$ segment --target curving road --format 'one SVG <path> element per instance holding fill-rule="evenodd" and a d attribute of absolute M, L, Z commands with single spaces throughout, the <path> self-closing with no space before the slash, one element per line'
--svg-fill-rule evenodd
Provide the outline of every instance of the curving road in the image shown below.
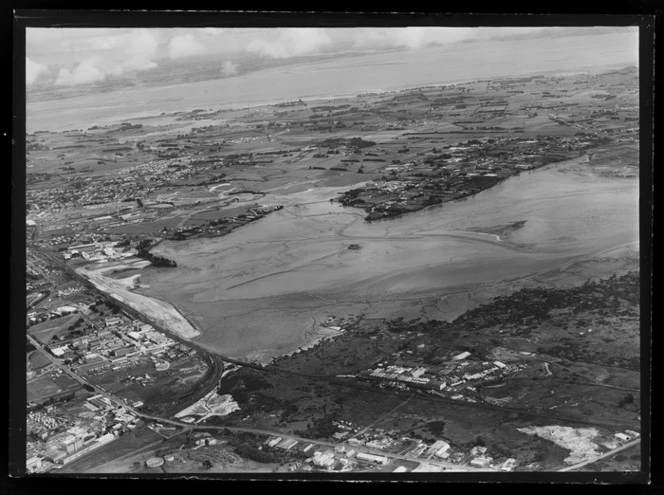
<path fill-rule="evenodd" d="M 603 459 L 611 456 L 623 450 L 625 450 L 640 443 L 640 438 L 631 441 L 623 445 L 601 455 L 593 458 L 589 460 L 558 470 L 560 472 L 566 472 L 575 470 Z"/>

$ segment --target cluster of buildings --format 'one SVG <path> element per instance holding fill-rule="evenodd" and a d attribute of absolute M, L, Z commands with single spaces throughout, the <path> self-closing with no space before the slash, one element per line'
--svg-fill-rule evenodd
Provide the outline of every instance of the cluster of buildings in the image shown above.
<path fill-rule="evenodd" d="M 63 288 L 64 289 L 58 289 L 56 292 L 56 296 L 59 297 L 67 296 L 75 293 L 83 291 L 85 289 L 82 285 L 78 284 L 75 284 L 75 285 Z"/>
<path fill-rule="evenodd" d="M 393 449 L 399 449 L 403 448 L 403 439 L 393 432 L 387 432 L 381 429 L 377 429 L 375 430 L 369 430 L 346 440 L 348 444 L 356 446 L 363 446 L 382 451 L 389 451 Z"/>
<path fill-rule="evenodd" d="M 480 469 L 510 471 L 516 468 L 518 463 L 514 457 L 497 461 L 489 455 L 487 447 L 475 446 L 466 451 L 453 447 L 446 440 L 438 439 L 432 442 L 400 436 L 396 433 L 379 429 L 372 429 L 358 436 L 340 442 L 333 448 L 323 446 L 314 441 L 301 441 L 288 437 L 270 436 L 263 444 L 264 448 L 294 452 L 298 452 L 307 456 L 303 464 L 312 468 L 334 471 L 346 471 L 364 469 L 368 467 L 383 468 L 393 463 L 392 457 L 389 453 L 398 452 L 399 456 L 404 456 L 409 459 L 405 464 L 410 463 L 411 467 L 400 465 L 395 468 L 395 472 L 417 471 L 419 467 L 442 461 L 458 465 L 460 468 L 464 466 Z M 349 423 L 339 422 L 337 427 L 355 430 L 360 428 Z M 438 471 L 442 469 L 439 464 L 434 466 Z M 375 453 L 382 450 L 385 454 Z M 369 448 L 374 452 L 366 452 Z"/>
<path fill-rule="evenodd" d="M 336 449 L 318 450 L 312 449 L 313 451 L 311 456 L 305 460 L 305 463 L 321 469 L 332 471 L 350 471 L 353 467 L 354 463 L 349 459 L 356 453 L 352 450 L 344 452 Z"/>
<path fill-rule="evenodd" d="M 95 175 L 65 175 L 59 177 L 65 184 L 54 187 L 27 188 L 26 199 L 28 221 L 30 226 L 40 225 L 46 234 L 51 233 L 51 237 L 63 237 L 59 239 L 50 239 L 51 246 L 74 241 L 75 231 L 86 230 L 92 232 L 155 220 L 159 216 L 148 208 L 139 208 L 141 199 L 145 199 L 157 188 L 179 181 L 190 179 L 201 171 L 201 167 L 194 168 L 189 164 L 191 157 L 179 152 L 177 159 L 153 160 L 147 163 L 126 168 L 113 174 Z M 67 234 L 60 236 L 58 230 L 64 230 Z M 93 215 L 85 214 L 85 210 L 91 210 Z M 96 215 L 94 210 L 104 210 Z"/>
<path fill-rule="evenodd" d="M 104 242 L 109 236 L 91 232 L 84 232 L 81 230 L 75 231 L 70 221 L 61 226 L 51 224 L 48 232 L 49 236 L 39 239 L 34 242 L 35 246 L 58 249 L 65 249 L 69 246 L 75 243 L 84 244 L 88 244 L 94 242 Z M 57 232 L 63 232 L 61 234 Z"/>
<path fill-rule="evenodd" d="M 387 457 L 363 452 L 357 452 L 354 448 L 341 445 L 331 448 L 321 449 L 321 446 L 315 442 L 300 442 L 292 438 L 270 437 L 264 442 L 264 446 L 273 449 L 281 449 L 286 451 L 299 452 L 307 456 L 304 462 L 305 466 L 331 471 L 339 471 L 343 472 L 352 470 L 356 466 L 359 461 L 365 464 L 371 464 L 379 466 L 388 464 L 389 460 Z"/>
<path fill-rule="evenodd" d="M 30 411 L 27 417 L 27 455 L 26 466 L 29 473 L 41 473 L 59 468 L 108 443 L 124 433 L 137 427 L 138 418 L 124 408 L 114 405 L 108 398 L 90 393 L 85 400 L 73 401 L 46 406 L 42 409 Z"/>
<path fill-rule="evenodd" d="M 95 179 L 91 176 L 84 178 L 73 176 L 66 176 L 62 178 L 69 184 L 64 187 L 29 189 L 25 192 L 29 214 L 47 213 L 51 214 L 87 206 L 91 207 L 113 203 L 120 203 L 125 199 L 130 198 L 134 188 L 139 192 L 133 180 L 128 177 L 123 179 L 104 176 L 99 176 Z M 141 191 L 142 196 L 145 191 Z"/>
<path fill-rule="evenodd" d="M 116 371 L 135 366 L 147 358 L 151 360 L 158 371 L 166 371 L 172 361 L 196 354 L 195 350 L 191 349 L 156 331 L 152 326 L 120 315 L 105 317 L 103 326 L 90 328 L 83 336 L 61 340 L 46 348 L 56 357 L 71 365 L 72 370 L 83 376 L 108 370 Z"/>
<path fill-rule="evenodd" d="M 512 471 L 518 464 L 517 460 L 513 458 L 506 459 L 501 462 L 497 462 L 488 453 L 488 448 L 484 446 L 475 446 L 468 451 L 464 451 L 456 448 L 451 447 L 449 443 L 443 440 L 437 440 L 430 445 L 422 442 L 416 443 L 415 447 L 409 450 L 406 455 L 417 459 L 432 460 L 441 460 L 461 466 L 465 465 L 475 468 L 491 470 Z"/>
<path fill-rule="evenodd" d="M 131 257 L 136 255 L 136 250 L 127 246 L 119 247 L 117 241 L 99 241 L 82 244 L 70 245 L 63 253 L 63 259 L 68 260 L 80 258 L 90 262 L 102 263 L 112 260 L 118 260 Z"/>
<path fill-rule="evenodd" d="M 371 381 L 375 380 L 380 381 L 393 385 L 397 388 L 405 388 L 408 386 L 425 388 L 425 386 L 437 390 L 443 390 L 446 386 L 446 382 L 433 377 L 421 376 L 428 370 L 423 367 L 413 368 L 394 365 L 383 366 L 379 362 L 378 368 L 371 370 L 363 370 L 358 377 L 367 379 Z"/>
<path fill-rule="evenodd" d="M 178 160 L 153 160 L 147 163 L 126 168 L 114 174 L 94 175 L 89 175 L 84 178 L 76 175 L 66 175 L 61 177 L 66 183 L 65 187 L 30 189 L 26 191 L 27 195 L 28 212 L 43 212 L 54 213 L 72 208 L 103 206 L 114 204 L 120 205 L 124 202 L 140 198 L 144 198 L 158 186 L 167 184 L 172 181 L 187 178 L 192 171 L 185 157 L 179 157 Z"/>
<path fill-rule="evenodd" d="M 378 428 L 379 429 L 370 429 L 344 441 L 348 444 L 356 448 L 367 447 L 376 450 L 387 452 L 399 452 L 412 458 L 419 459 L 448 459 L 450 454 L 451 447 L 449 443 L 443 440 L 439 439 L 430 444 L 421 440 L 401 436 L 397 432 Z M 341 439 L 348 435 L 350 431 L 356 431 L 360 429 L 358 426 L 342 422 L 335 423 L 340 430 L 341 435 L 335 434 L 334 439 Z"/>
<path fill-rule="evenodd" d="M 57 380 L 69 377 L 52 363 L 35 370 L 31 370 L 35 384 L 34 399 L 28 403 L 27 431 L 28 435 L 26 465 L 29 473 L 41 473 L 61 467 L 109 442 L 137 426 L 138 418 L 131 412 L 134 408 L 143 406 L 142 400 L 124 399 L 127 407 L 121 405 L 109 395 L 110 387 L 95 385 L 96 391 L 72 380 L 71 386 Z M 127 379 L 143 386 L 151 382 L 148 373 L 140 376 L 131 375 L 132 368 L 137 366 L 144 371 L 145 365 L 151 362 L 157 372 L 168 370 L 172 362 L 195 356 L 196 351 L 156 331 L 152 326 L 133 319 L 122 312 L 104 314 L 96 309 L 96 304 L 77 303 L 86 307 L 64 306 L 52 310 L 59 314 L 85 312 L 91 321 L 71 327 L 68 333 L 51 340 L 44 346 L 44 350 L 80 377 L 85 378 L 108 370 L 117 371 L 128 368 L 127 377 L 118 384 L 122 387 L 127 386 Z M 55 380 L 59 388 L 48 385 Z M 28 382 L 29 392 L 32 383 Z"/>
<path fill-rule="evenodd" d="M 351 438 L 344 440 L 349 433 L 359 431 L 360 427 L 344 421 L 339 421 L 334 424 L 340 431 L 332 437 L 336 440 L 342 441 L 353 448 L 358 449 L 365 447 L 386 452 L 398 452 L 416 461 L 441 460 L 461 465 L 466 464 L 474 467 L 491 468 L 497 468 L 505 470 L 512 470 L 516 465 L 516 461 L 511 459 L 507 466 L 498 465 L 486 455 L 487 447 L 475 447 L 468 452 L 452 447 L 446 440 L 438 439 L 432 443 L 417 439 L 402 436 L 396 431 L 380 429 L 369 429 Z M 378 456 L 383 458 L 387 460 L 386 456 Z"/>
<path fill-rule="evenodd" d="M 30 269 L 32 278 L 40 280 L 42 285 L 57 285 L 53 290 L 34 295 L 40 296 L 52 293 L 55 299 L 28 312 L 26 318 L 28 327 L 50 319 L 71 316 L 46 328 L 52 334 L 33 333 L 32 345 L 39 349 L 28 351 L 27 385 L 28 389 L 28 435 L 26 465 L 29 473 L 41 473 L 61 467 L 98 448 L 137 426 L 138 417 L 131 411 L 144 405 L 143 400 L 151 391 L 141 392 L 141 386 L 159 387 L 161 383 L 172 383 L 171 363 L 176 363 L 178 379 L 204 373 L 207 365 L 197 355 L 195 350 L 174 340 L 116 307 L 104 305 L 101 299 L 93 299 L 81 283 L 63 280 L 59 285 L 59 271 L 46 265 L 39 269 L 39 260 L 35 259 Z M 70 246 L 63 251 L 66 258 L 78 257 L 92 261 L 120 259 L 133 254 L 122 245 L 88 235 L 89 242 Z M 106 372 L 112 373 L 113 381 L 109 383 L 105 376 Z M 48 279 L 42 279 L 42 271 Z"/>
<path fill-rule="evenodd" d="M 382 387 L 389 387 L 401 389 L 412 388 L 438 392 L 457 392 L 466 387 L 481 385 L 483 380 L 494 380 L 523 369 L 524 364 L 505 364 L 499 361 L 481 361 L 467 358 L 471 357 L 470 352 L 463 352 L 446 361 L 438 361 L 438 364 L 425 364 L 399 360 L 391 364 L 380 362 L 374 368 L 361 371 L 356 377 L 372 382 Z M 456 398 L 456 394 L 450 398 Z"/>

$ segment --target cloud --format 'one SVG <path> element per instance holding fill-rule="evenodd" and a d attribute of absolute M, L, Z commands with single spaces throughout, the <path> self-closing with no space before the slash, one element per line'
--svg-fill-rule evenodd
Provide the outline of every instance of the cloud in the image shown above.
<path fill-rule="evenodd" d="M 491 27 L 469 28 L 435 27 L 408 27 L 404 28 L 361 28 L 356 30 L 354 34 L 354 47 L 361 49 L 397 48 L 420 49 L 429 46 L 444 45 L 467 41 L 483 41 L 495 39 L 532 35 L 544 32 L 543 28 L 495 28 Z"/>
<path fill-rule="evenodd" d="M 30 84 L 36 80 L 53 81 L 53 75 L 60 85 L 103 81 L 109 78 L 132 77 L 135 73 L 156 68 L 159 61 L 204 54 L 214 58 L 225 77 L 239 73 L 237 64 L 223 60 L 238 60 L 236 54 L 247 53 L 278 59 L 336 51 L 341 53 L 355 50 L 418 49 L 434 46 L 442 46 L 465 41 L 488 41 L 500 39 L 518 39 L 572 35 L 582 28 L 462 27 L 429 27 L 375 28 L 52 28 L 27 28 L 26 33 L 26 81 Z M 584 32 L 594 32 L 600 28 L 583 28 Z"/>
<path fill-rule="evenodd" d="M 146 29 L 134 29 L 128 32 L 106 36 L 98 36 L 87 40 L 85 44 L 89 48 L 94 46 L 94 50 L 88 50 L 88 53 L 95 53 L 72 67 L 62 67 L 59 71 L 55 81 L 55 85 L 75 85 L 95 83 L 104 81 L 109 77 L 118 77 L 157 67 L 156 57 L 159 45 L 160 33 Z"/>
<path fill-rule="evenodd" d="M 406 28 L 376 28 L 360 29 L 355 33 L 354 44 L 355 48 L 387 48 L 402 47 L 412 49 L 419 49 L 433 44 L 440 45 L 475 39 L 481 34 L 477 28 L 447 28 L 425 27 L 408 27 Z"/>
<path fill-rule="evenodd" d="M 106 77 L 106 72 L 99 66 L 103 64 L 98 57 L 92 57 L 80 63 L 72 70 L 65 68 L 61 68 L 57 76 L 55 83 L 57 85 L 76 85 L 93 83 L 103 81 Z"/>
<path fill-rule="evenodd" d="M 120 45 L 123 39 L 126 39 L 132 30 L 123 28 L 26 28 L 26 48 L 36 54 L 49 54 L 62 52 L 77 53 L 88 50 L 109 49 Z"/>
<path fill-rule="evenodd" d="M 237 64 L 230 61 L 227 61 L 222 64 L 222 73 L 226 76 L 231 76 L 235 75 L 239 72 L 239 68 Z"/>
<path fill-rule="evenodd" d="M 440 45 L 475 39 L 477 38 L 479 33 L 477 29 L 470 28 L 450 29 L 435 29 L 419 27 L 411 27 L 398 31 L 395 40 L 395 45 L 413 49 L 419 49 L 434 44 Z"/>
<path fill-rule="evenodd" d="M 161 36 L 160 32 L 148 29 L 141 29 L 137 30 L 133 30 L 130 39 L 131 46 L 134 50 L 138 50 L 142 56 L 148 56 L 152 58 L 156 56 L 159 43 Z"/>
<path fill-rule="evenodd" d="M 222 28 L 201 28 L 200 32 L 205 35 L 217 35 L 222 34 L 225 30 Z"/>
<path fill-rule="evenodd" d="M 41 76 L 47 71 L 47 66 L 33 61 L 29 58 L 26 57 L 26 84 L 32 84 Z"/>
<path fill-rule="evenodd" d="M 147 29 L 136 29 L 131 31 L 123 47 L 127 58 L 116 68 L 116 72 L 121 74 L 128 71 L 138 71 L 151 69 L 157 66 L 156 59 L 161 35 L 159 31 Z"/>
<path fill-rule="evenodd" d="M 184 57 L 202 54 L 206 52 L 206 48 L 196 40 L 196 38 L 191 34 L 186 34 L 173 37 L 168 45 L 168 51 L 170 59 L 176 59 Z"/>
<path fill-rule="evenodd" d="M 256 53 L 262 56 L 268 56 L 274 58 L 288 58 L 296 56 L 318 53 L 324 48 L 331 44 L 331 40 L 325 29 L 319 28 L 286 28 L 277 30 L 278 35 L 275 40 L 274 36 L 269 36 L 272 32 L 268 33 L 268 38 L 257 38 L 250 42 L 246 50 L 251 53 Z"/>

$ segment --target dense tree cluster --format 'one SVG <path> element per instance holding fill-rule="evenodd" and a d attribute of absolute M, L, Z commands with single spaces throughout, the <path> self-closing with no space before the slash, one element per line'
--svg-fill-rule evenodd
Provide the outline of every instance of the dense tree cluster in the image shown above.
<path fill-rule="evenodd" d="M 159 267 L 177 267 L 177 263 L 174 261 L 169 259 L 162 256 L 155 255 L 149 252 L 149 248 L 152 244 L 152 241 L 148 239 L 144 239 L 138 242 L 136 247 L 137 251 L 137 256 L 143 259 L 150 261 L 152 265 Z"/>
<path fill-rule="evenodd" d="M 330 438 L 338 430 L 334 422 L 337 419 L 332 415 L 326 415 L 321 418 L 315 419 L 312 423 L 307 433 L 313 438 Z"/>
<path fill-rule="evenodd" d="M 271 453 L 265 452 L 261 450 L 246 443 L 243 443 L 235 448 L 235 452 L 242 457 L 258 462 L 263 463 L 268 463 L 277 462 L 277 457 Z"/>
<path fill-rule="evenodd" d="M 486 326 L 504 323 L 523 323 L 524 319 L 531 323 L 540 322 L 549 318 L 549 313 L 556 309 L 570 308 L 575 314 L 584 311 L 593 311 L 610 310 L 616 313 L 621 307 L 621 299 L 630 305 L 639 304 L 640 282 L 638 273 L 633 272 L 618 278 L 615 275 L 606 280 L 594 281 L 588 281 L 582 286 L 555 290 L 539 288 L 533 288 L 523 289 L 508 296 L 497 297 L 494 302 L 479 307 L 469 311 L 457 319 L 455 323 L 475 320 L 481 316 Z"/>
<path fill-rule="evenodd" d="M 174 261 L 164 257 L 160 256 L 154 255 L 146 251 L 139 251 L 136 256 L 150 261 L 153 266 L 162 267 L 177 267 L 177 263 Z"/>

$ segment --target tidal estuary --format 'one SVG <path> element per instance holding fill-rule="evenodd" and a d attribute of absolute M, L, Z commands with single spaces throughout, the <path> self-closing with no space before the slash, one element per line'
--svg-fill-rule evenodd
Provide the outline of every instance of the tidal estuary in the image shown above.
<path fill-rule="evenodd" d="M 170 301 L 197 325 L 201 333 L 196 342 L 224 355 L 261 359 L 297 349 L 311 339 L 312 331 L 329 315 L 378 317 L 407 315 L 446 319 L 457 314 L 449 296 L 501 284 L 508 290 L 511 281 L 556 269 L 577 259 L 638 242 L 638 180 L 606 178 L 580 172 L 586 166 L 585 157 L 524 172 L 472 197 L 391 219 L 367 223 L 363 212 L 331 201 L 342 188 L 319 188 L 289 195 L 267 195 L 265 204 L 285 204 L 284 209 L 221 238 L 161 243 L 154 252 L 176 260 L 178 269 L 148 269 L 143 276 L 144 294 Z M 521 222 L 523 226 L 503 236 L 496 236 L 494 227 Z M 360 250 L 348 250 L 351 243 L 361 245 Z"/>

